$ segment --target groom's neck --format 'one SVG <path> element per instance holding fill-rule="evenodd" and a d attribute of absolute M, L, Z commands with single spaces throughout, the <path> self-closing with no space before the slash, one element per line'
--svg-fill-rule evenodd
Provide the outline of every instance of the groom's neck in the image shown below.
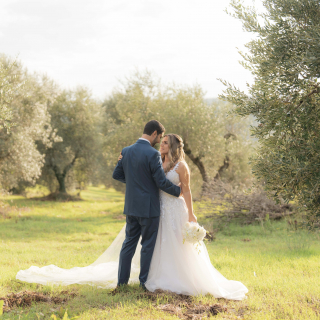
<path fill-rule="evenodd" d="M 152 137 L 146 134 L 143 134 L 141 138 L 143 138 L 149 141 L 151 145 L 152 141 Z"/>

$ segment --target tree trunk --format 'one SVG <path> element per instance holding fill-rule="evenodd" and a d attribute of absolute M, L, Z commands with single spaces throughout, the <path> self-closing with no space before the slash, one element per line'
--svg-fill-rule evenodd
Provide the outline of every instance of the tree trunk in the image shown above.
<path fill-rule="evenodd" d="M 201 189 L 201 195 L 203 195 L 205 191 L 205 189 L 209 181 L 209 179 L 203 163 L 200 156 L 196 157 L 193 155 L 191 150 L 185 140 L 184 142 L 184 151 L 185 153 L 189 158 L 198 168 L 202 177 L 203 181 L 203 183 Z"/>
<path fill-rule="evenodd" d="M 53 165 L 52 161 L 49 162 L 51 162 L 50 164 L 54 172 L 59 184 L 59 193 L 67 193 L 65 183 L 65 179 L 68 172 L 73 166 L 78 156 L 78 153 L 76 153 L 71 163 L 68 164 L 64 169 L 62 173 L 60 171 L 57 165 Z M 52 159 L 51 157 L 50 159 Z"/>
<path fill-rule="evenodd" d="M 224 135 L 225 141 L 225 150 L 226 154 L 223 165 L 219 168 L 217 173 L 215 177 L 214 176 L 214 181 L 216 181 L 221 178 L 223 171 L 224 171 L 229 168 L 231 160 L 230 159 L 228 155 L 228 143 L 230 138 L 231 138 L 236 141 L 237 137 L 235 134 L 231 133 L 228 133 Z"/>
<path fill-rule="evenodd" d="M 230 159 L 228 155 L 225 156 L 227 157 L 225 157 L 223 165 L 221 166 L 220 167 L 215 177 L 214 176 L 214 181 L 216 181 L 221 178 L 221 176 L 224 170 L 225 170 L 229 167 L 230 163 Z"/>
<path fill-rule="evenodd" d="M 193 155 L 191 150 L 188 145 L 186 141 L 184 141 L 184 151 L 185 153 L 190 159 L 198 168 L 202 177 L 204 183 L 208 183 L 208 178 L 203 162 L 201 161 L 201 157 L 196 157 Z"/>
<path fill-rule="evenodd" d="M 65 176 L 63 174 L 57 175 L 56 173 L 56 177 L 58 181 L 59 185 L 59 193 L 67 193 L 66 191 L 65 180 Z"/>

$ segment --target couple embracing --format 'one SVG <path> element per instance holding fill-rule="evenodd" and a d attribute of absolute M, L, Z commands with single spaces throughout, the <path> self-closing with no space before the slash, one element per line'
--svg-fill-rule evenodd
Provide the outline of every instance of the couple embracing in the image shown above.
<path fill-rule="evenodd" d="M 205 245 L 201 242 L 199 251 L 193 244 L 183 241 L 182 229 L 187 222 L 196 222 L 197 220 L 193 212 L 192 197 L 190 187 L 190 172 L 184 159 L 185 157 L 182 138 L 175 134 L 164 135 L 165 130 L 162 124 L 153 119 L 146 124 L 141 138 L 134 144 L 123 149 L 117 165 L 113 174 L 113 178 L 126 184 L 125 208 L 126 222 L 125 237 L 120 254 L 118 277 L 118 287 L 129 282 L 132 259 L 141 235 L 140 271 L 139 280 L 142 287 L 150 291 L 158 289 L 167 290 L 180 294 L 193 295 L 210 293 L 218 298 L 240 300 L 244 298 L 247 288 L 240 282 L 227 280 L 212 266 Z M 162 139 L 159 152 L 153 148 Z"/>
<path fill-rule="evenodd" d="M 248 291 L 246 287 L 240 282 L 226 279 L 212 265 L 206 248 L 202 240 L 199 247 L 195 247 L 192 243 L 183 241 L 182 231 L 187 222 L 196 222 L 196 218 L 193 212 L 192 197 L 190 187 L 190 173 L 187 165 L 184 160 L 183 141 L 178 135 L 172 134 L 164 135 L 165 130 L 162 124 L 153 119 L 146 124 L 141 138 L 134 144 L 123 149 L 112 177 L 126 184 L 126 191 L 124 213 L 126 217 L 126 224 L 113 242 L 103 254 L 91 265 L 79 268 L 63 269 L 53 265 L 46 266 L 41 268 L 33 266 L 26 270 L 20 270 L 15 278 L 24 281 L 45 284 L 51 283 L 64 285 L 73 284 L 88 284 L 103 288 L 109 288 L 120 287 L 131 282 L 139 282 L 141 287 L 152 292 L 158 289 L 166 290 L 185 295 L 211 294 L 215 297 L 236 300 L 242 300 Z M 159 152 L 153 148 L 162 139 Z"/>

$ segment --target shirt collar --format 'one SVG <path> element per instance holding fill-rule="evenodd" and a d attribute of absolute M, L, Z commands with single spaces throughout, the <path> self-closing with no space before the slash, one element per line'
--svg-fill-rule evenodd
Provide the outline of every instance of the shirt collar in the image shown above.
<path fill-rule="evenodd" d="M 150 141 L 144 138 L 140 138 L 137 140 L 142 140 L 146 141 L 151 145 Z"/>

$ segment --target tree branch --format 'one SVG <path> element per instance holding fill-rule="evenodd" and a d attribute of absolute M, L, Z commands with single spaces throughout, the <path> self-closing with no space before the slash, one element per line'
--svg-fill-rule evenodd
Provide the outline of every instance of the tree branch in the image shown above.
<path fill-rule="evenodd" d="M 72 168 L 75 162 L 78 157 L 78 152 L 76 152 L 74 157 L 71 163 L 70 163 L 65 167 L 63 171 L 63 175 L 66 176 L 67 172 Z"/>
<path fill-rule="evenodd" d="M 208 182 L 208 178 L 203 162 L 202 162 L 200 157 L 195 157 L 192 153 L 191 149 L 190 149 L 188 144 L 185 139 L 184 144 L 184 151 L 185 153 L 190 159 L 198 168 L 202 177 L 203 181 L 207 183 Z"/>
<path fill-rule="evenodd" d="M 305 101 L 305 99 L 311 97 L 313 94 L 320 93 L 320 87 L 316 86 L 313 87 L 316 89 L 314 89 L 305 97 L 301 99 L 298 105 L 294 108 L 293 112 L 297 111 Z M 287 114 L 291 111 L 289 110 L 291 109 L 287 110 L 286 114 Z M 284 101 L 284 103 L 289 103 L 285 101 Z"/>
<path fill-rule="evenodd" d="M 230 159 L 228 155 L 225 156 L 227 157 L 225 157 L 223 165 L 221 166 L 220 167 L 215 177 L 214 176 L 214 181 L 217 181 L 221 176 L 223 171 L 227 169 L 229 167 L 230 163 Z"/>

